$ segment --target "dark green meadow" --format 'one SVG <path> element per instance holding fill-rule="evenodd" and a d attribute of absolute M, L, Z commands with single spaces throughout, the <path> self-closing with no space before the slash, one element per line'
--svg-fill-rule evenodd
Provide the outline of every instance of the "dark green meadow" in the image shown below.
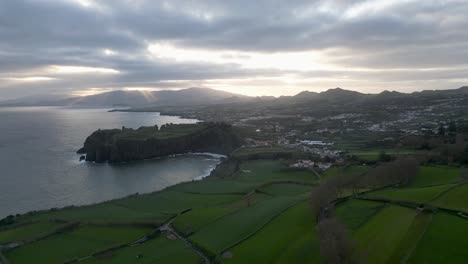
<path fill-rule="evenodd" d="M 287 159 L 241 159 L 238 169 L 233 172 L 220 172 L 203 180 L 178 184 L 162 191 L 143 195 L 137 195 L 93 205 L 29 213 L 15 218 L 15 223 L 0 227 L 0 245 L 5 246 L 2 253 L 10 263 L 110 263 L 202 263 L 207 259 L 213 263 L 325 263 L 321 254 L 316 219 L 310 207 L 309 195 L 316 187 L 327 179 L 352 175 L 366 175 L 372 168 L 368 166 L 333 167 L 318 175 L 310 170 L 289 168 Z M 407 186 L 393 186 L 360 194 L 345 192 L 347 196 L 337 204 L 334 214 L 347 229 L 352 240 L 356 254 L 363 263 L 463 263 L 468 257 L 466 249 L 468 242 L 468 220 L 457 213 L 461 211 L 467 212 L 468 187 L 459 176 L 459 168 L 446 167 L 421 167 L 417 177 Z"/>

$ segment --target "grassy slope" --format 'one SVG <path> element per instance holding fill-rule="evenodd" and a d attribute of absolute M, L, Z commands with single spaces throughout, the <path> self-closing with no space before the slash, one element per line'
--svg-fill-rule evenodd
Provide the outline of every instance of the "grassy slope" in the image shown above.
<path fill-rule="evenodd" d="M 380 191 L 374 192 L 364 195 L 364 197 L 375 198 L 380 198 L 399 201 L 407 201 L 417 203 L 424 203 L 428 202 L 444 191 L 454 186 L 453 184 L 446 184 L 448 185 L 433 186 L 429 187 L 413 188 L 395 188 L 385 189 Z"/>
<path fill-rule="evenodd" d="M 264 160 L 260 160 L 256 161 L 252 161 L 244 162 L 241 165 L 241 172 L 237 176 L 235 180 L 245 182 L 255 182 L 259 183 L 274 180 L 293 180 L 313 183 L 317 181 L 317 177 L 313 172 L 306 170 L 301 170 L 289 169 L 284 166 L 280 161 Z"/>
<path fill-rule="evenodd" d="M 332 167 L 326 170 L 322 175 L 322 180 L 325 180 L 331 177 L 342 175 L 351 174 L 361 174 L 367 172 L 370 168 L 366 166 L 349 166 L 347 167 Z"/>
<path fill-rule="evenodd" d="M 368 263 L 384 263 L 393 255 L 396 250 L 398 245 L 409 229 L 417 212 L 407 208 L 395 206 L 388 206 L 381 211 L 354 233 L 354 236 L 357 241 L 357 247 Z"/>
<path fill-rule="evenodd" d="M 460 177 L 460 169 L 455 167 L 439 166 L 441 167 L 426 166 L 422 166 L 417 176 L 411 184 L 411 187 L 419 187 L 423 186 L 436 185 L 452 183 L 456 182 Z"/>
<path fill-rule="evenodd" d="M 8 242 L 11 242 L 31 239 L 51 231 L 59 226 L 59 224 L 51 222 L 35 222 L 37 223 L 26 224 L 28 225 L 20 226 L 15 228 L 3 230 L 0 231 L 0 244 L 4 244 Z"/>
<path fill-rule="evenodd" d="M 276 184 L 270 185 L 260 189 L 262 191 L 269 194 L 274 195 L 286 195 L 284 196 L 298 195 L 306 193 L 311 192 L 313 188 L 314 187 L 306 185 L 292 184 L 285 183 L 283 184 Z"/>
<path fill-rule="evenodd" d="M 218 254 L 226 248 L 231 246 L 235 243 L 256 231 L 278 214 L 299 200 L 295 197 L 279 197 L 269 199 L 221 218 L 207 226 L 203 228 L 192 236 L 190 238 L 198 244 L 216 254 Z"/>
<path fill-rule="evenodd" d="M 213 205 L 229 202 L 239 198 L 239 195 L 222 194 L 218 195 L 206 195 L 185 193 L 166 190 L 166 191 L 132 197 L 94 205 L 75 208 L 69 208 L 52 212 L 42 212 L 26 218 L 46 220 L 49 219 L 82 220 L 100 222 L 138 222 L 142 221 L 161 222 L 165 221 L 175 214 L 190 207 Z"/>
<path fill-rule="evenodd" d="M 345 224 L 350 230 L 356 230 L 364 224 L 374 215 L 385 206 L 381 203 L 361 200 L 352 199 L 337 207 L 336 210 L 336 214 L 341 223 Z"/>
<path fill-rule="evenodd" d="M 83 264 L 100 264 L 98 263 L 107 264 L 119 264 L 138 263 L 142 264 L 157 263 L 200 263 L 201 258 L 197 255 L 180 240 L 170 240 L 163 236 L 161 236 L 144 243 L 112 252 L 112 255 L 107 257 L 93 257 L 81 262 Z M 136 257 L 140 254 L 140 258 Z"/>
<path fill-rule="evenodd" d="M 464 184 L 453 189 L 443 195 L 432 203 L 433 204 L 437 206 L 444 207 L 446 208 L 468 212 L 468 184 Z"/>
<path fill-rule="evenodd" d="M 409 261 L 409 263 L 466 263 L 468 256 L 468 252 L 467 248 L 468 242 L 468 220 L 460 217 L 438 212 L 434 217 L 429 227 Z"/>
<path fill-rule="evenodd" d="M 420 213 L 415 217 L 408 231 L 399 244 L 397 248 L 387 263 L 400 263 L 412 254 L 413 250 L 415 249 L 428 227 L 431 222 L 432 218 L 432 214 Z"/>
<path fill-rule="evenodd" d="M 289 209 L 274 220 L 254 236 L 242 243 L 228 250 L 233 253 L 233 258 L 223 261 L 226 263 L 317 263 L 319 259 L 318 252 L 318 241 L 315 232 L 315 223 L 314 218 L 306 202 L 304 202 Z"/>
<path fill-rule="evenodd" d="M 127 228 L 123 227 L 119 228 L 105 227 L 81 227 L 71 232 L 54 235 L 50 237 L 24 246 L 5 253 L 6 257 L 13 263 L 60 263 L 77 258 L 83 257 L 111 246 L 131 242 L 148 234 L 151 230 L 140 228 Z"/>

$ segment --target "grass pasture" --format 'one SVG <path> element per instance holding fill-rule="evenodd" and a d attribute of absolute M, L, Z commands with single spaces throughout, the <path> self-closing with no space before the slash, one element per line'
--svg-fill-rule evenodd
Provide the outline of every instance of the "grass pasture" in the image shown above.
<path fill-rule="evenodd" d="M 408 263 L 465 263 L 468 258 L 468 252 L 467 248 L 468 242 L 468 220 L 460 217 L 443 213 L 435 214 L 431 223 L 412 255 L 409 259 Z"/>
<path fill-rule="evenodd" d="M 201 263 L 201 258 L 197 255 L 180 240 L 172 240 L 168 239 L 163 235 L 160 236 L 145 243 L 132 246 L 117 250 L 103 256 L 92 257 L 80 262 L 82 264 L 120 264 L 137 263 L 141 264 L 160 263 L 188 263 L 186 264 L 195 263 Z"/>
<path fill-rule="evenodd" d="M 441 185 L 428 187 L 414 188 L 391 188 L 369 193 L 364 195 L 364 197 L 373 198 L 379 198 L 397 201 L 406 201 L 410 202 L 423 204 L 429 202 L 443 192 L 454 186 L 453 184 L 449 184 L 445 185 Z"/>
<path fill-rule="evenodd" d="M 357 166 L 337 167 L 332 167 L 326 170 L 322 173 L 322 180 L 325 180 L 331 177 L 340 176 L 344 176 L 348 174 L 362 174 L 366 173 L 369 169 L 369 167 L 367 166 L 363 166 L 355 165 Z"/>
<path fill-rule="evenodd" d="M 357 157 L 360 160 L 369 162 L 373 162 L 378 161 L 380 155 L 382 151 L 382 150 L 375 150 L 369 149 L 371 150 L 354 150 L 350 152 L 350 155 Z M 385 154 L 393 156 L 405 155 L 414 154 L 416 150 L 408 150 L 410 149 L 403 150 L 393 149 L 389 149 L 387 150 L 383 150 Z"/>
<path fill-rule="evenodd" d="M 314 187 L 313 186 L 297 184 L 287 183 L 282 183 L 280 184 L 274 184 L 264 187 L 260 189 L 262 192 L 276 196 L 293 196 L 310 193 Z"/>
<path fill-rule="evenodd" d="M 388 263 L 401 263 L 408 259 L 416 247 L 430 224 L 432 220 L 432 214 L 423 213 L 419 213 L 415 218 L 408 231 L 399 244 L 397 248 L 391 257 Z"/>
<path fill-rule="evenodd" d="M 385 206 L 381 203 L 362 200 L 352 199 L 340 205 L 336 209 L 336 214 L 341 223 L 345 224 L 349 229 L 353 231 L 357 230 L 382 209 Z"/>
<path fill-rule="evenodd" d="M 460 178 L 460 169 L 455 167 L 441 166 L 437 167 L 431 166 L 422 166 L 417 176 L 410 185 L 412 187 L 420 187 L 425 186 L 447 184 L 457 182 Z"/>
<path fill-rule="evenodd" d="M 105 223 L 128 222 L 145 222 L 162 223 L 181 211 L 190 208 L 200 206 L 215 205 L 230 202 L 239 198 L 239 195 L 227 194 L 221 194 L 217 195 L 177 192 L 170 190 L 166 191 L 140 195 L 94 205 L 71 208 L 48 212 L 41 212 L 32 216 L 25 216 L 26 219 L 39 220 L 60 219 L 65 220 L 97 222 Z"/>
<path fill-rule="evenodd" d="M 456 187 L 451 190 L 431 203 L 435 205 L 441 207 L 468 212 L 468 184 L 466 183 L 464 184 Z"/>
<path fill-rule="evenodd" d="M 181 192 L 185 192 L 205 194 L 225 194 L 229 193 L 244 194 L 249 192 L 255 188 L 255 183 L 243 182 L 231 179 L 206 179 L 206 180 L 194 182 L 180 184 L 170 188 L 170 190 Z"/>
<path fill-rule="evenodd" d="M 48 263 L 52 264 L 57 263 L 61 263 L 89 255 L 97 251 L 102 250 L 115 245 L 132 242 L 148 234 L 151 230 L 144 228 L 116 227 L 98 227 L 84 226 L 76 229 L 70 232 L 55 235 L 4 253 L 11 263 Z"/>
<path fill-rule="evenodd" d="M 303 169 L 291 169 L 286 166 L 286 164 L 282 164 L 281 161 L 265 160 L 257 160 L 251 161 L 243 162 L 240 167 L 241 171 L 236 177 L 236 181 L 248 182 L 263 183 L 274 180 L 288 180 L 312 183 L 318 180 L 316 175 L 311 171 Z"/>
<path fill-rule="evenodd" d="M 192 241 L 215 254 L 215 255 L 221 253 L 224 249 L 228 248 L 237 242 L 252 234 L 277 215 L 298 201 L 298 198 L 292 197 L 280 197 L 276 198 L 272 198 L 225 216 L 210 224 L 201 229 L 191 237 Z"/>
<path fill-rule="evenodd" d="M 45 221 L 43 222 L 36 222 L 20 226 L 13 228 L 0 230 L 0 244 L 6 244 L 9 242 L 14 242 L 32 239 L 52 231 L 61 225 L 56 223 Z"/>
<path fill-rule="evenodd" d="M 315 226 L 314 217 L 305 201 L 289 209 L 276 218 L 253 236 L 240 244 L 228 250 L 232 253 L 233 257 L 229 259 L 224 260 L 224 263 L 316 263 L 319 261 L 318 250 L 318 241 L 315 232 Z"/>
<path fill-rule="evenodd" d="M 366 260 L 366 263 L 386 263 L 389 259 L 396 251 L 400 242 L 405 236 L 412 224 L 413 220 L 417 213 L 417 211 L 402 207 L 396 206 L 387 206 L 368 221 L 353 234 L 357 242 L 357 246 L 360 253 Z"/>

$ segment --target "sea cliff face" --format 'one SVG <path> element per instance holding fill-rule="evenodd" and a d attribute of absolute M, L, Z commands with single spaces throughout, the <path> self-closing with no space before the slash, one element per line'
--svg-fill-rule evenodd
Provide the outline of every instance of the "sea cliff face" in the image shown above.
<path fill-rule="evenodd" d="M 154 158 L 175 154 L 181 154 L 189 152 L 208 152 L 222 154 L 228 154 L 241 145 L 241 141 L 234 131 L 231 125 L 223 123 L 199 123 L 197 124 L 180 124 L 176 125 L 172 124 L 164 125 L 160 128 L 156 127 L 141 127 L 138 129 L 126 129 L 128 128 L 95 131 L 86 139 L 83 148 L 77 152 L 86 155 L 86 161 L 103 162 L 121 162 Z"/>

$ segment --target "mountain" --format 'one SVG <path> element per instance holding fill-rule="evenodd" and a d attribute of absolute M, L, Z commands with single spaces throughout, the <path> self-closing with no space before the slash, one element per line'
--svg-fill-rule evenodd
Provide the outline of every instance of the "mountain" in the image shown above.
<path fill-rule="evenodd" d="M 207 88 L 187 88 L 189 89 L 175 90 L 147 91 L 112 91 L 94 95 L 56 100 L 45 100 L 27 101 L 17 100 L 0 103 L 0 105 L 7 106 L 19 105 L 24 106 L 33 106 L 37 105 L 44 106 L 66 106 L 89 107 L 131 107 L 154 106 L 178 106 L 182 105 L 186 106 L 195 105 L 207 105 L 226 102 L 233 103 L 247 101 L 252 99 L 251 97 Z"/>

